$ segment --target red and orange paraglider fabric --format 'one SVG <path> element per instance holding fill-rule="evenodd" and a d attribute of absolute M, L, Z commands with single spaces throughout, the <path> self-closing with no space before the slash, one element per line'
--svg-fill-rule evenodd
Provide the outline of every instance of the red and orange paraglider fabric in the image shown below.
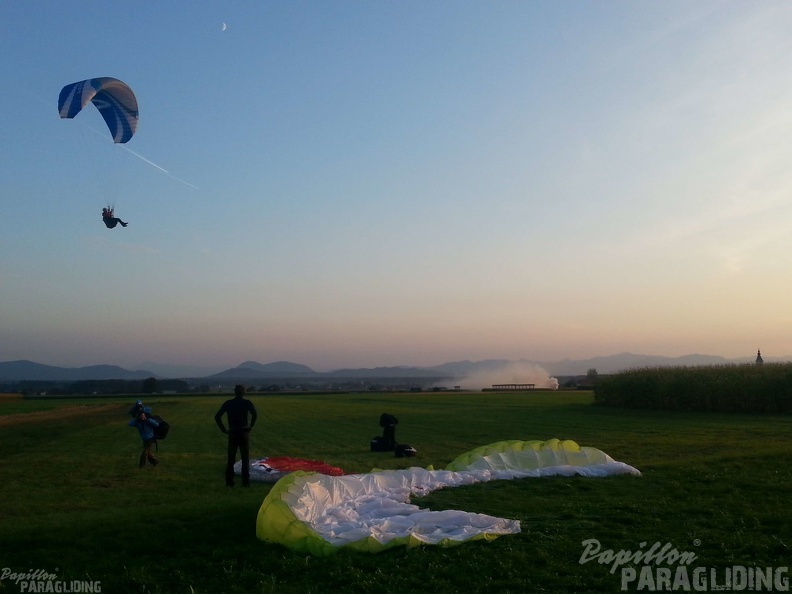
<path fill-rule="evenodd" d="M 314 472 L 330 476 L 340 476 L 345 474 L 344 470 L 321 461 L 284 456 L 277 457 L 266 457 L 250 461 L 250 479 L 255 481 L 276 482 L 285 475 L 295 471 Z M 241 475 L 241 461 L 237 461 L 234 468 L 236 474 Z"/>

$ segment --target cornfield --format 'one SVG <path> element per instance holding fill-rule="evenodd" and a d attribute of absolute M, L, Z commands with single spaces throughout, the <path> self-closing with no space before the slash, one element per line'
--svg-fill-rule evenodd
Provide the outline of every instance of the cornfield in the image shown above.
<path fill-rule="evenodd" d="M 730 365 L 683 367 L 663 367 L 634 369 L 599 378 L 594 391 L 595 403 L 599 405 L 663 410 L 774 414 L 792 413 L 792 363 L 757 365 Z"/>

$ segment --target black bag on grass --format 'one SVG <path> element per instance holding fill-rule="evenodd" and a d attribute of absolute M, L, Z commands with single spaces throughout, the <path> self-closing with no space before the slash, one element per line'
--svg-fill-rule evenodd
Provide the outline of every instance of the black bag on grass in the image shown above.
<path fill-rule="evenodd" d="M 394 453 L 395 457 L 401 458 L 404 457 L 415 457 L 417 453 L 416 449 L 410 445 L 406 444 L 398 444 L 395 448 Z"/>

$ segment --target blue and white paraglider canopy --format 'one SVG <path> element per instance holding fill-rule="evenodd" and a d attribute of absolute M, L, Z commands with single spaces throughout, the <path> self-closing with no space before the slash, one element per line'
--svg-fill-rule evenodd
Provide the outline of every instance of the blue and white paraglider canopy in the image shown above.
<path fill-rule="evenodd" d="M 98 77 L 77 82 L 64 86 L 60 93 L 58 104 L 59 113 L 61 118 L 73 118 L 90 102 L 98 109 L 105 121 L 115 143 L 127 143 L 136 132 L 139 116 L 137 100 L 132 90 L 126 83 L 111 77 Z"/>

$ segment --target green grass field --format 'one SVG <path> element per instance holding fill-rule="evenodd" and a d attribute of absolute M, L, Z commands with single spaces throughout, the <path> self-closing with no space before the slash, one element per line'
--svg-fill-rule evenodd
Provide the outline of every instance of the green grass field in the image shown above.
<path fill-rule="evenodd" d="M 140 442 L 136 431 L 126 426 L 128 409 L 135 398 L 33 401 L 0 396 L 0 571 L 16 573 L 44 570 L 63 581 L 99 581 L 104 593 L 368 592 L 541 592 L 576 593 L 620 591 L 620 574 L 595 561 L 580 564 L 584 540 L 597 539 L 604 549 L 639 551 L 641 543 L 669 543 L 679 551 L 696 553 L 696 564 L 709 568 L 785 566 L 792 565 L 792 462 L 792 416 L 660 412 L 594 406 L 591 392 L 530 394 L 462 393 L 305 395 L 251 396 L 261 416 L 252 436 L 252 456 L 294 456 L 322 460 L 351 472 L 367 472 L 373 468 L 442 467 L 468 449 L 506 439 L 573 439 L 581 445 L 596 447 L 642 471 L 643 477 L 522 479 L 448 489 L 413 501 L 434 510 L 458 509 L 520 520 L 523 533 L 449 548 L 401 548 L 374 555 L 343 551 L 329 558 L 310 557 L 255 539 L 255 519 L 270 485 L 255 482 L 250 489 L 226 489 L 223 478 L 225 438 L 212 419 L 225 396 L 176 397 L 159 396 L 146 402 L 173 425 L 170 436 L 160 444 L 160 466 L 137 469 Z M 397 440 L 417 447 L 418 458 L 404 459 L 369 451 L 370 438 L 380 433 L 378 416 L 386 411 L 398 416 Z M 21 586 L 8 577 L 0 581 L 0 592 L 19 592 Z"/>

